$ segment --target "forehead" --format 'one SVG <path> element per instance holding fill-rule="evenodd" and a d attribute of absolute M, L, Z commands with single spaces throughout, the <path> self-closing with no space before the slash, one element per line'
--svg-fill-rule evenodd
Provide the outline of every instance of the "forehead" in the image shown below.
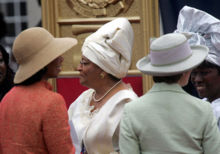
<path fill-rule="evenodd" d="M 88 58 L 82 55 L 82 59 L 88 61 L 90 61 Z"/>
<path fill-rule="evenodd" d="M 199 71 L 212 70 L 216 70 L 218 69 L 214 67 L 202 66 L 203 67 L 198 67 L 192 70 L 195 71 Z"/>
<path fill-rule="evenodd" d="M 88 62 L 89 62 L 90 66 L 92 66 L 102 70 L 99 66 L 91 61 L 86 57 L 82 55 L 82 60 Z"/>

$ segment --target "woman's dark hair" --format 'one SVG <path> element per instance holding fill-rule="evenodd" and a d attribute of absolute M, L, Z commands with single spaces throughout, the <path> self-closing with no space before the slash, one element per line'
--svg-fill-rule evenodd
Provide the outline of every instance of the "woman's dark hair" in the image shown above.
<path fill-rule="evenodd" d="M 18 86 L 16 85 L 22 85 L 27 86 L 35 83 L 41 80 L 43 76 L 47 71 L 47 67 L 45 67 L 33 75 L 29 78 L 22 82 L 14 85 Z"/>
<path fill-rule="evenodd" d="M 179 75 L 165 76 L 153 76 L 153 81 L 156 83 L 164 82 L 170 84 L 177 83 L 181 77 L 183 75 L 181 74 L 177 74 Z"/>
<path fill-rule="evenodd" d="M 6 67 L 6 76 L 2 83 L 0 83 L 0 101 L 6 93 L 14 86 L 13 81 L 14 77 L 14 73 L 10 67 L 9 66 L 9 55 L 5 49 L 1 44 L 0 46 L 0 51 L 2 54 L 2 58 L 3 56 L 4 63 Z"/>

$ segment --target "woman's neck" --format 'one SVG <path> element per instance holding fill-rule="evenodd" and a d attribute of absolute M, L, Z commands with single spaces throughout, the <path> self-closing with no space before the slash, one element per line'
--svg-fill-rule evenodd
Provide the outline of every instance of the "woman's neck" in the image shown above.
<path fill-rule="evenodd" d="M 106 92 L 110 90 L 110 91 L 114 89 L 121 81 L 122 80 L 116 81 L 111 80 L 107 80 L 103 82 L 101 82 L 97 85 L 95 85 L 97 86 L 93 88 L 95 91 L 97 96 L 101 96 L 105 94 Z"/>

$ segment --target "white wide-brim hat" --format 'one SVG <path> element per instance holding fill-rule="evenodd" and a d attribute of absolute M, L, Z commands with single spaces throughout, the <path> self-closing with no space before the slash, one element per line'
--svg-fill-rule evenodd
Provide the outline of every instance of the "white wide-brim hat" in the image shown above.
<path fill-rule="evenodd" d="M 187 38 L 184 34 L 176 33 L 171 33 L 162 36 L 152 41 L 150 47 L 150 54 L 147 56 L 142 58 L 138 61 L 136 65 L 139 70 L 145 74 L 156 76 L 168 76 L 180 74 L 194 68 L 203 62 L 207 55 L 209 50 L 206 46 L 198 45 L 194 46 L 190 46 L 188 43 Z"/>
<path fill-rule="evenodd" d="M 14 78 L 14 83 L 20 83 L 31 77 L 33 75 L 46 66 L 51 62 L 77 44 L 77 40 L 73 38 L 54 38 L 46 29 L 39 27 L 34 27 L 25 30 L 19 34 L 16 38 L 14 42 L 12 51 L 17 63 L 19 64 L 19 66 Z"/>

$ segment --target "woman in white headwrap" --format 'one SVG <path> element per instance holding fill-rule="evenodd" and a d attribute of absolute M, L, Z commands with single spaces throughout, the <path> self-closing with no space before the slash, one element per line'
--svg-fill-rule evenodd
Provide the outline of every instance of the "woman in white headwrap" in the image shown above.
<path fill-rule="evenodd" d="M 90 88 L 79 96 L 76 101 L 72 103 L 68 111 L 70 123 L 73 142 L 76 148 L 77 153 L 81 152 L 91 154 L 107 154 L 119 151 L 118 146 L 119 123 L 124 105 L 128 102 L 137 98 L 137 96 L 129 85 L 125 84 L 121 79 L 125 77 L 130 66 L 133 43 L 133 31 L 129 21 L 125 18 L 118 18 L 104 25 L 94 33 L 87 37 L 82 48 L 82 58 L 77 69 L 80 73 L 80 82 L 81 84 Z"/>
<path fill-rule="evenodd" d="M 213 109 L 213 112 L 218 122 L 218 126 L 220 130 L 220 83 L 219 85 L 220 79 L 220 20 L 205 12 L 192 7 L 185 6 L 181 10 L 179 14 L 177 28 L 176 32 L 183 32 L 192 35 L 188 42 L 192 45 L 206 45 L 209 49 L 208 55 L 203 63 L 199 65 L 196 69 L 194 69 L 191 75 L 191 80 L 197 91 L 200 97 L 210 102 Z"/>

